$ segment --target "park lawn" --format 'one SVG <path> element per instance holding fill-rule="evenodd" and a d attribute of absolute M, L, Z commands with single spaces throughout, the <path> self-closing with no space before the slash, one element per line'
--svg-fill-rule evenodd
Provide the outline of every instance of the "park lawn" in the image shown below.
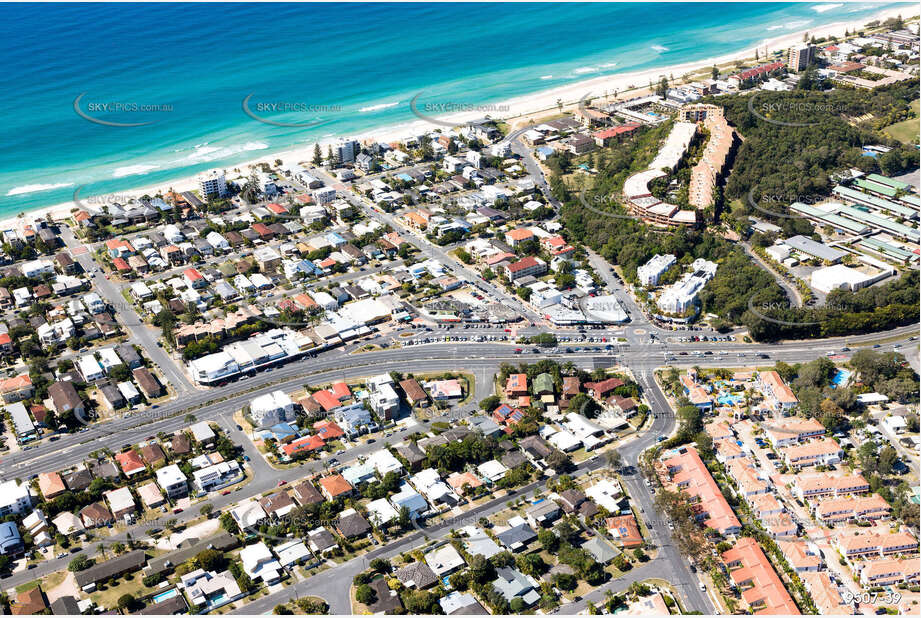
<path fill-rule="evenodd" d="M 117 601 L 122 595 L 129 594 L 139 599 L 155 592 L 156 588 L 149 588 L 143 585 L 142 581 L 143 577 L 143 572 L 137 572 L 120 578 L 119 577 L 117 585 L 105 585 L 104 588 L 95 592 L 90 595 L 90 599 L 99 607 L 109 609 L 113 609 L 117 607 Z"/>
<path fill-rule="evenodd" d="M 915 117 L 886 127 L 882 130 L 894 138 L 903 143 L 917 143 L 919 138 L 919 104 L 921 104 L 921 100 L 917 99 L 910 104 L 916 115 Z"/>

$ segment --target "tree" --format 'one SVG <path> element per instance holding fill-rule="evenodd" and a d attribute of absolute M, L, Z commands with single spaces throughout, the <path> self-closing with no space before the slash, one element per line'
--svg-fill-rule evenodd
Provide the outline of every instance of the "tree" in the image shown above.
<path fill-rule="evenodd" d="M 887 475 L 892 473 L 893 467 L 898 458 L 897 452 L 891 445 L 887 445 L 879 451 L 878 469 L 881 474 Z"/>
<path fill-rule="evenodd" d="M 214 506 L 210 503 L 205 503 L 200 509 L 200 513 L 207 518 L 209 518 L 214 510 Z"/>
<path fill-rule="evenodd" d="M 495 569 L 491 563 L 483 555 L 477 554 L 471 556 L 469 572 L 472 581 L 481 584 L 491 581 L 496 578 Z"/>
<path fill-rule="evenodd" d="M 542 529 L 538 531 L 538 540 L 544 550 L 550 553 L 555 553 L 559 547 L 559 539 L 550 529 Z"/>
<path fill-rule="evenodd" d="M 295 613 L 284 604 L 277 604 L 273 609 L 273 614 L 278 615 L 292 615 Z"/>
<path fill-rule="evenodd" d="M 313 157 L 312 161 L 315 167 L 320 167 L 322 164 L 322 156 L 320 146 L 317 142 L 314 147 L 313 153 Z"/>
<path fill-rule="evenodd" d="M 129 611 L 133 609 L 136 605 L 136 601 L 135 597 L 130 594 L 124 594 L 119 597 L 117 601 L 117 605 L 121 610 L 125 611 Z"/>
<path fill-rule="evenodd" d="M 68 566 L 68 570 L 72 572 L 78 572 L 86 569 L 90 567 L 92 563 L 85 555 L 79 555 L 71 560 Z"/>
<path fill-rule="evenodd" d="M 361 584 L 356 590 L 356 600 L 365 605 L 371 605 L 377 600 L 377 596 L 374 590 L 367 584 Z"/>
<path fill-rule="evenodd" d="M 212 549 L 205 549 L 198 553 L 195 558 L 198 566 L 206 571 L 222 571 L 226 562 L 226 559 L 223 553 Z"/>

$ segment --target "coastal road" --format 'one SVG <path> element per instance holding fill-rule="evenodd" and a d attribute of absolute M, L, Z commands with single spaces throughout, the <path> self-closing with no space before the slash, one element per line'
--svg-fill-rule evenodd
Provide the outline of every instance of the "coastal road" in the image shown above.
<path fill-rule="evenodd" d="M 222 413 L 239 409 L 253 398 L 276 389 L 291 390 L 310 384 L 321 384 L 348 377 L 360 377 L 391 370 L 420 372 L 462 369 L 472 370 L 495 369 L 502 362 L 517 364 L 530 361 L 530 354 L 514 355 L 514 344 L 482 342 L 449 342 L 346 355 L 339 349 L 304 358 L 229 384 L 219 389 L 197 390 L 157 408 L 144 410 L 127 417 L 95 425 L 75 434 L 62 435 L 55 443 L 47 442 L 7 456 L 1 460 L 4 478 L 24 477 L 41 472 L 62 470 L 84 459 L 90 452 L 106 447 L 116 451 L 126 444 L 131 444 L 162 431 L 169 432 L 187 426 L 184 415 L 191 412 L 199 420 L 211 420 Z M 668 364 L 676 367 L 713 366 L 768 365 L 780 360 L 787 362 L 805 362 L 839 350 L 846 344 L 852 347 L 886 338 L 917 336 L 918 327 L 913 325 L 884 333 L 816 341 L 803 341 L 778 344 L 723 344 L 701 343 L 670 344 L 668 354 L 675 354 L 679 349 L 687 354 L 665 364 L 666 347 L 661 344 L 648 344 L 640 348 L 632 346 L 615 356 L 595 353 L 564 354 L 559 348 L 541 350 L 539 357 L 550 357 L 562 362 L 588 360 L 595 366 L 609 366 L 616 361 L 629 367 L 636 373 Z M 704 356 L 704 352 L 719 348 L 731 350 L 728 354 Z M 886 343 L 880 350 L 891 350 L 894 343 Z M 770 359 L 758 359 L 755 354 L 769 354 Z"/>

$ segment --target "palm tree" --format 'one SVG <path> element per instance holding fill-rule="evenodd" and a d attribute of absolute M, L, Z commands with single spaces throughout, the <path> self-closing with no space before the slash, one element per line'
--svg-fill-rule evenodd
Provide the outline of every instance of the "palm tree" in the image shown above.
<path fill-rule="evenodd" d="M 106 554 L 105 547 L 104 543 L 101 543 L 97 545 L 97 552 L 102 554 L 103 558 L 106 558 Z"/>

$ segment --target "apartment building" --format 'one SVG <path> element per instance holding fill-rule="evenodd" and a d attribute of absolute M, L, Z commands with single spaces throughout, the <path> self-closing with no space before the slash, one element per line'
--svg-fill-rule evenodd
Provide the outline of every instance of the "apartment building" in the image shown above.
<path fill-rule="evenodd" d="M 707 106 L 716 109 L 704 112 L 705 117 L 702 121 L 710 136 L 700 160 L 691 170 L 688 199 L 690 204 L 699 210 L 713 205 L 715 188 L 724 174 L 732 152 L 738 142 L 737 135 L 724 116 L 721 109 L 716 106 Z"/>
<path fill-rule="evenodd" d="M 870 488 L 869 484 L 861 474 L 851 474 L 840 476 L 836 476 L 829 473 L 819 473 L 808 475 L 797 475 L 793 482 L 793 492 L 801 499 L 832 498 L 842 497 L 855 494 L 860 494 L 868 492 Z"/>
<path fill-rule="evenodd" d="M 676 257 L 671 254 L 657 254 L 637 269 L 637 277 L 642 286 L 653 287 L 657 285 L 660 277 L 676 262 Z"/>
<path fill-rule="evenodd" d="M 873 520 L 888 517 L 891 511 L 890 505 L 878 494 L 871 494 L 866 496 L 836 498 L 824 501 L 815 506 L 815 512 L 817 519 L 823 523 L 828 524 L 845 521 L 856 520 Z"/>
<path fill-rule="evenodd" d="M 772 401 L 774 409 L 781 410 L 787 410 L 791 409 L 799 403 L 793 392 L 785 383 L 776 371 L 765 371 L 759 373 L 758 380 L 758 385 L 765 396 Z"/>
<path fill-rule="evenodd" d="M 918 540 L 908 532 L 878 534 L 874 533 L 861 535 L 847 536 L 838 536 L 835 542 L 838 550 L 845 558 L 853 559 L 892 556 L 903 554 L 914 554 L 918 552 Z"/>
<path fill-rule="evenodd" d="M 772 445 L 776 448 L 790 446 L 814 437 L 825 435 L 825 428 L 816 419 L 788 418 L 783 420 L 779 427 L 774 426 L 765 429 L 765 434 Z M 781 387 L 772 381 L 774 393 Z M 782 388 L 788 388 L 784 384 Z"/>
<path fill-rule="evenodd" d="M 678 490 L 690 496 L 697 505 L 697 518 L 707 526 L 716 530 L 724 535 L 738 534 L 741 530 L 741 525 L 698 453 L 693 447 L 681 447 L 674 455 L 669 457 L 662 462 L 668 474 L 670 483 Z"/>
<path fill-rule="evenodd" d="M 502 267 L 508 279 L 513 282 L 519 279 L 529 276 L 540 276 L 547 272 L 547 264 L 542 260 L 532 256 L 528 256 L 520 260 L 511 264 L 507 264 Z"/>
<path fill-rule="evenodd" d="M 205 198 L 215 196 L 219 198 L 223 198 L 227 196 L 228 192 L 225 175 L 216 170 L 209 172 L 200 174 L 197 178 L 200 194 Z"/>
<path fill-rule="evenodd" d="M 788 61 L 787 65 L 788 69 L 795 72 L 799 72 L 804 70 L 811 64 L 815 63 L 816 46 L 812 45 L 800 45 L 789 48 L 788 53 Z"/>
<path fill-rule="evenodd" d="M 863 586 L 886 586 L 904 583 L 917 585 L 919 581 L 919 561 L 915 558 L 905 559 L 879 560 L 866 563 L 860 570 L 860 581 Z"/>
<path fill-rule="evenodd" d="M 762 550 L 751 536 L 739 539 L 733 548 L 720 555 L 729 572 L 729 576 L 739 589 L 742 598 L 752 613 L 763 614 L 778 614 L 799 615 L 800 612 Z"/>
<path fill-rule="evenodd" d="M 795 467 L 836 464 L 840 462 L 844 455 L 843 451 L 835 440 L 828 438 L 788 447 L 781 452 L 786 464 Z"/>

